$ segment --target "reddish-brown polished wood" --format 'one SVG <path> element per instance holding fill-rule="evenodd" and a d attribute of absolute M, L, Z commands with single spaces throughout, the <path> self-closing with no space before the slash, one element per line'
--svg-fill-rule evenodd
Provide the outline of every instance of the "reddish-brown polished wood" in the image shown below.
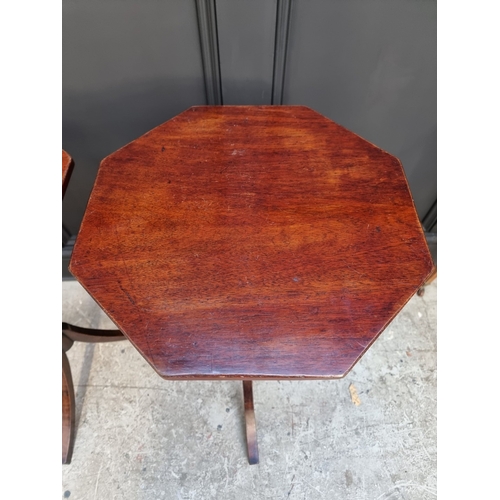
<path fill-rule="evenodd" d="M 69 269 L 163 378 L 338 378 L 344 376 L 425 280 L 432 268 L 432 261 L 399 160 L 307 107 L 297 106 L 201 106 L 187 110 L 107 157 L 101 164 L 74 249 Z"/>
<path fill-rule="evenodd" d="M 74 163 L 71 157 L 62 149 L 62 194 L 63 198 L 67 187 L 74 167 Z"/>

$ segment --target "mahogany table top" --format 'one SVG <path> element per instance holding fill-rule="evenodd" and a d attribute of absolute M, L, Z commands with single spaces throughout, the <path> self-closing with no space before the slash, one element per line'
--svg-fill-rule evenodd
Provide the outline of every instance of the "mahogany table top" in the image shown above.
<path fill-rule="evenodd" d="M 432 262 L 400 161 L 389 154 L 314 111 L 302 106 L 196 106 L 185 111 L 102 160 L 73 252 L 70 269 L 73 274 L 163 378 L 233 378 L 338 378 L 344 376 L 422 284 L 432 269 Z"/>

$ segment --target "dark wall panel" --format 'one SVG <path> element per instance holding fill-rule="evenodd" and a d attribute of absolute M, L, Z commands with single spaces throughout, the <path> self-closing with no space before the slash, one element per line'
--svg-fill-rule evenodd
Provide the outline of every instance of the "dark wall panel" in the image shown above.
<path fill-rule="evenodd" d="M 77 233 L 100 161 L 110 153 L 192 105 L 206 103 L 204 82 L 195 2 L 183 0 L 63 0 L 63 147 L 75 159 L 75 167 L 63 205 L 63 221 L 71 232 Z"/>
<path fill-rule="evenodd" d="M 436 198 L 436 2 L 422 0 L 293 0 L 292 5 L 284 89 L 284 104 L 303 104 L 311 107 L 398 157 L 403 163 L 420 217 L 424 217 Z"/>
<path fill-rule="evenodd" d="M 276 16 L 277 0 L 216 0 L 217 26 L 219 45 L 219 51 L 223 104 L 271 104 L 274 56 Z"/>

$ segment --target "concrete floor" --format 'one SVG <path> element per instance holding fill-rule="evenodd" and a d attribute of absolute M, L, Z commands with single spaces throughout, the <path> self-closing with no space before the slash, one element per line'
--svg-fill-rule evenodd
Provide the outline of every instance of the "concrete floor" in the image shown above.
<path fill-rule="evenodd" d="M 344 379 L 328 381 L 254 381 L 254 395 L 261 464 L 248 466 L 246 454 L 241 382 L 175 382 L 162 380 L 128 341 L 96 345 L 76 343 L 68 354 L 74 379 L 77 404 L 77 432 L 72 464 L 63 466 L 63 497 L 76 500 L 91 499 L 161 500 L 166 499 L 265 499 L 424 500 L 436 497 L 436 282 L 427 287 L 424 297 L 415 296 Z M 82 326 L 113 328 L 113 324 L 76 282 L 63 282 L 63 320 Z M 350 389 L 353 385 L 361 403 L 356 405 Z"/>

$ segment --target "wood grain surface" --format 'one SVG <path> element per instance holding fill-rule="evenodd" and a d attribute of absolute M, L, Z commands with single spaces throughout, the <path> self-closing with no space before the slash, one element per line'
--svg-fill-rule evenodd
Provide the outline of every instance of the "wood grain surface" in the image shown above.
<path fill-rule="evenodd" d="M 64 198 L 65 193 L 71 176 L 74 165 L 72 158 L 62 149 L 62 197 Z"/>
<path fill-rule="evenodd" d="M 128 144 L 102 161 L 72 255 L 70 270 L 163 378 L 336 378 L 343 377 L 420 286 L 432 270 L 432 261 L 399 160 L 312 110 L 301 106 L 195 106 Z"/>

